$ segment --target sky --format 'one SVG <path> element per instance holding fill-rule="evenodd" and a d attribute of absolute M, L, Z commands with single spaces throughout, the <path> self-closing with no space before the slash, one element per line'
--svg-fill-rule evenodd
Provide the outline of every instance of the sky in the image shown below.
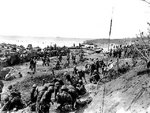
<path fill-rule="evenodd" d="M 141 31 L 146 32 L 148 27 L 147 22 L 150 21 L 150 9 L 149 5 L 144 2 L 140 0 L 0 0 L 0 38 L 7 38 L 2 36 L 17 36 L 34 37 L 57 37 L 76 38 L 80 38 L 84 39 L 89 38 L 95 39 L 104 38 L 108 38 L 111 17 L 113 18 L 111 38 L 121 38 L 134 37 Z M 111 13 L 113 8 L 113 14 Z M 11 38 L 12 39 L 15 37 Z"/>

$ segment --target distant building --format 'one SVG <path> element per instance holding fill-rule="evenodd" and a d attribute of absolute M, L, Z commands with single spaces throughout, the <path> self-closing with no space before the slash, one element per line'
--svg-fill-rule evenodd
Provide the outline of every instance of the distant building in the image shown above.
<path fill-rule="evenodd" d="M 97 45 L 91 44 L 82 44 L 82 48 L 86 48 L 93 49 L 97 47 Z"/>

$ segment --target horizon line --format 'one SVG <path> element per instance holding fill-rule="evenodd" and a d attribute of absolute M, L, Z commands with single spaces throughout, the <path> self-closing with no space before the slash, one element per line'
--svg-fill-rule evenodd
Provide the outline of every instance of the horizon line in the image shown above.
<path fill-rule="evenodd" d="M 40 38 L 46 38 L 59 39 L 59 38 L 62 39 L 82 39 L 85 40 L 83 39 L 90 40 L 103 39 L 109 39 L 109 38 L 104 38 L 105 37 L 101 38 L 85 38 L 73 37 L 69 37 L 55 36 L 57 37 L 49 36 L 28 36 L 14 35 L 0 35 L 0 37 L 7 37 L 11 38 L 12 37 L 13 38 L 14 37 L 18 38 L 25 37 Z M 136 37 L 127 37 L 121 38 L 122 37 L 118 38 L 110 38 L 111 41 L 111 39 L 127 39 L 138 38 Z"/>

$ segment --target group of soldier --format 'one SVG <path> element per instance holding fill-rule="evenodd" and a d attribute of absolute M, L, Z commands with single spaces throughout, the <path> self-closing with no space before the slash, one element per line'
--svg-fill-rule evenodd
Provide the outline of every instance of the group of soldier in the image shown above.
<path fill-rule="evenodd" d="M 72 63 L 75 64 L 76 64 L 76 55 L 72 53 L 70 56 L 70 53 L 68 53 L 67 56 L 67 66 L 69 66 L 71 62 L 71 58 L 72 59 Z"/>
<path fill-rule="evenodd" d="M 122 46 L 120 45 L 121 46 L 116 46 L 116 48 L 114 49 L 110 49 L 109 56 L 110 54 L 110 57 L 118 58 L 116 57 L 120 58 L 123 57 L 127 57 L 127 58 L 131 57 L 135 54 L 136 54 L 135 50 L 133 45 Z"/>
<path fill-rule="evenodd" d="M 49 111 L 51 107 L 55 102 L 57 105 L 57 110 L 61 110 L 59 111 L 64 112 L 75 110 L 79 108 L 80 106 L 84 106 L 85 105 L 91 101 L 91 99 L 88 99 L 84 101 L 80 101 L 80 98 L 81 96 L 86 94 L 87 92 L 85 86 L 88 82 L 87 78 L 85 77 L 86 73 L 89 77 L 89 82 L 94 83 L 96 83 L 101 79 L 99 75 L 100 71 L 99 70 L 101 67 L 102 71 L 105 64 L 103 60 L 100 61 L 97 59 L 94 60 L 92 60 L 92 63 L 85 66 L 85 69 L 80 69 L 75 65 L 73 68 L 73 69 L 72 73 L 68 72 L 67 71 L 62 74 L 62 77 L 58 78 L 54 77 L 55 78 L 51 81 L 49 82 L 45 82 L 43 79 L 43 84 L 42 86 L 38 86 L 35 84 L 33 85 L 32 90 L 30 94 L 30 102 L 26 105 L 30 106 L 32 111 L 36 111 L 38 113 L 49 113 Z M 4 112 L 6 110 L 10 111 L 11 110 L 15 110 L 22 109 L 26 104 L 23 103 L 21 99 L 21 94 L 20 92 L 16 90 L 11 90 L 14 88 L 11 86 L 8 87 L 10 94 L 6 99 L 5 97 L 4 103 L 5 103 L 3 108 Z M 53 74 L 55 75 L 54 71 L 53 69 Z"/>
<path fill-rule="evenodd" d="M 76 66 L 74 66 L 72 73 L 67 72 L 67 71 L 62 74 L 62 78 L 58 78 L 54 77 L 54 78 L 51 82 L 45 83 L 44 83 L 42 87 L 39 88 L 36 84 L 33 85 L 30 97 L 30 105 L 32 109 L 33 110 L 34 110 L 38 113 L 49 113 L 50 108 L 55 102 L 57 105 L 57 110 L 64 112 L 75 110 L 79 108 L 80 106 L 84 106 L 85 105 L 91 101 L 91 99 L 87 99 L 86 101 L 80 101 L 80 97 L 86 94 L 87 92 L 85 86 L 85 85 L 87 82 L 86 78 L 85 77 L 85 70 L 79 69 L 78 70 Z M 96 69 L 95 68 L 92 74 L 91 73 L 90 81 L 98 82 L 98 81 L 100 78 L 98 73 Z M 54 75 L 54 72 L 53 73 Z"/>
<path fill-rule="evenodd" d="M 88 82 L 96 84 L 101 80 L 100 73 L 103 74 L 105 70 L 103 69 L 107 66 L 103 60 L 95 59 L 90 59 L 91 63 L 86 64 L 84 69 L 81 69 L 77 67 L 76 62 L 76 55 L 71 53 L 72 57 L 71 58 L 69 53 L 66 59 L 67 59 L 67 63 L 70 64 L 70 59 L 74 65 L 72 73 L 68 72 L 64 72 L 61 77 L 57 78 L 55 75 L 54 70 L 52 70 L 52 74 L 54 75 L 54 79 L 52 81 L 46 82 L 43 80 L 43 84 L 42 86 L 38 86 L 35 84 L 33 85 L 32 90 L 30 94 L 30 100 L 27 105 L 23 103 L 21 98 L 21 94 L 20 92 L 16 90 L 14 92 L 12 85 L 8 88 L 10 93 L 8 97 L 4 99 L 4 103 L 5 103 L 3 108 L 4 112 L 6 110 L 10 111 L 11 110 L 16 110 L 21 109 L 25 106 L 30 106 L 30 107 L 32 111 L 36 111 L 38 113 L 49 113 L 51 106 L 57 104 L 57 110 L 61 111 L 62 112 L 70 111 L 78 109 L 80 106 L 84 106 L 85 105 L 91 101 L 91 99 L 88 99 L 84 101 L 80 101 L 80 97 L 81 97 L 87 93 L 85 86 Z M 30 69 L 34 72 L 36 72 L 36 60 L 34 57 L 30 62 Z M 47 57 L 43 57 L 42 62 L 43 60 L 43 66 L 49 66 L 51 60 Z M 57 56 L 58 60 L 56 64 L 60 66 L 60 62 L 62 61 L 62 57 L 61 55 Z M 80 61 L 84 59 L 82 53 L 78 56 L 80 57 Z M 90 76 L 88 77 L 88 81 L 86 75 Z"/>
<path fill-rule="evenodd" d="M 50 64 L 50 58 L 48 56 L 44 56 L 42 59 L 42 63 L 43 61 L 42 65 L 45 66 L 49 66 Z"/>
<path fill-rule="evenodd" d="M 64 85 L 64 83 L 61 79 L 55 78 L 52 83 L 45 84 L 40 90 L 35 89 L 37 88 L 35 84 L 33 87 L 33 89 L 31 93 L 31 99 L 33 104 L 31 105 L 35 105 L 35 109 L 37 113 L 49 113 L 50 107 L 55 101 L 57 104 L 57 110 L 62 111 L 60 112 L 64 112 L 71 111 L 77 109 L 78 106 L 76 105 L 83 103 L 78 103 L 80 102 L 76 100 L 80 97 L 78 96 L 85 94 L 86 92 L 85 88 L 81 80 L 80 80 L 76 86 L 71 85 Z M 53 99 L 52 100 L 52 95 L 55 98 Z M 81 88 L 82 86 L 84 89 L 84 90 Z M 38 95 L 33 95 L 36 93 Z M 82 90 L 84 91 L 81 91 Z"/>
<path fill-rule="evenodd" d="M 66 64 L 64 64 L 64 67 L 68 67 L 71 63 L 71 61 L 73 65 L 76 65 L 77 63 L 77 59 L 75 54 L 73 53 L 67 53 L 66 62 Z M 57 57 L 57 60 L 55 65 L 54 68 L 58 70 L 61 69 L 61 66 L 60 66 L 62 62 L 62 58 L 63 59 L 61 52 Z M 46 56 L 42 57 L 42 63 L 43 61 L 42 65 L 45 66 L 50 66 L 50 58 L 49 57 L 45 55 Z M 83 54 L 84 53 L 80 53 L 79 56 L 79 61 L 83 62 L 84 61 Z"/>
<path fill-rule="evenodd" d="M 2 107 L 3 106 L 1 110 L 1 111 L 5 112 L 3 111 L 16 111 L 25 107 L 25 105 L 21 97 L 21 94 L 18 90 L 14 89 L 12 85 L 10 85 L 9 87 L 8 85 L 7 96 L 6 94 L 3 100 L 3 102 L 1 102 Z"/>
<path fill-rule="evenodd" d="M 31 58 L 30 63 L 29 70 L 30 68 L 32 72 L 33 71 L 34 74 L 36 71 L 36 65 L 37 61 L 36 57 L 33 58 Z"/>
<path fill-rule="evenodd" d="M 74 80 L 72 76 L 66 72 L 63 75 L 65 81 L 62 80 L 64 79 L 58 78 L 54 78 L 51 82 L 43 83 L 43 85 L 41 86 L 37 86 L 35 83 L 33 86 L 30 95 L 30 100 L 27 106 L 30 106 L 31 110 L 31 111 L 35 111 L 38 113 L 49 113 L 50 107 L 52 105 L 55 103 L 57 104 L 57 110 L 64 112 L 75 110 L 82 106 L 86 105 L 87 103 L 91 101 L 91 99 L 89 100 L 84 101 L 80 101 L 80 97 L 85 94 L 87 92 L 83 81 L 79 75 L 78 74 L 82 72 L 76 72 L 77 74 L 74 73 L 74 71 L 72 72 L 76 75 L 74 75 Z M 3 111 L 9 111 L 13 110 L 16 111 L 25 107 L 25 105 L 22 100 L 21 97 L 21 93 L 15 89 L 14 90 L 12 85 L 11 84 L 8 88 L 8 94 L 6 98 L 5 96 L 4 102 Z M 85 81 L 86 83 L 86 80 Z"/>

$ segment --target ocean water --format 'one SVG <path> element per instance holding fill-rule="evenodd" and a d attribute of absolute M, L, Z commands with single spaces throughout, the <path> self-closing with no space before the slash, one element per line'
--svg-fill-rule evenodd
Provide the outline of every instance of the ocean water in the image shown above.
<path fill-rule="evenodd" d="M 59 37 L 55 38 L 51 37 L 28 37 L 12 36 L 0 36 L 0 43 L 8 43 L 13 44 L 22 45 L 26 47 L 27 47 L 28 44 L 32 44 L 34 48 L 35 47 L 38 46 L 42 48 L 46 47 L 47 46 L 53 45 L 55 44 L 62 47 L 63 46 L 67 46 L 69 47 L 74 45 L 72 44 L 79 45 L 79 43 L 82 43 L 88 39 L 74 38 L 65 38 Z"/>

